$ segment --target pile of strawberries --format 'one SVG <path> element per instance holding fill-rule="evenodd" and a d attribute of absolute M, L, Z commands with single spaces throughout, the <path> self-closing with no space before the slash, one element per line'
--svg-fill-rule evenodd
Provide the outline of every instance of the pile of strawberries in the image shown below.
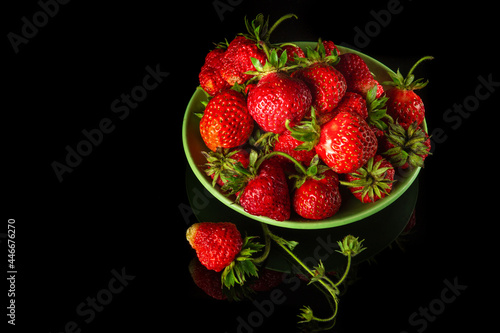
<path fill-rule="evenodd" d="M 318 220 L 329 218 L 340 210 L 342 199 L 339 186 L 345 186 L 363 203 L 375 202 L 391 193 L 396 169 L 421 167 L 430 150 L 430 140 L 422 125 L 425 115 L 424 103 L 414 90 L 423 88 L 427 83 L 412 74 L 418 64 L 433 57 L 424 57 L 413 66 L 405 78 L 399 71 L 390 74 L 391 82 L 378 82 L 362 58 L 354 53 L 341 54 L 333 42 L 319 40 L 316 47 L 304 50 L 292 43 L 272 44 L 269 40 L 271 34 L 281 22 L 296 15 L 285 15 L 270 27 L 269 21 L 260 13 L 254 21 L 244 20 L 249 33 L 237 35 L 231 42 L 221 43 L 207 54 L 199 75 L 200 85 L 209 98 L 200 121 L 201 137 L 210 151 L 204 152 L 206 173 L 213 178 L 213 185 L 218 184 L 227 195 L 235 195 L 235 200 L 250 214 L 268 217 L 280 221 L 289 219 L 294 212 L 304 218 Z"/>

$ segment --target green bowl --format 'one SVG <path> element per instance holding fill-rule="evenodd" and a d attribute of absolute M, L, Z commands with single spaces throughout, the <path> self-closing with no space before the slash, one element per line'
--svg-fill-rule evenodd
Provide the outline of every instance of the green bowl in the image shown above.
<path fill-rule="evenodd" d="M 218 186 L 213 187 L 211 178 L 206 175 L 202 167 L 206 162 L 200 151 L 209 151 L 200 135 L 199 126 L 200 119 L 193 114 L 204 110 L 201 102 L 207 100 L 203 91 L 197 89 L 190 100 L 184 115 L 182 136 L 185 153 L 189 164 L 194 174 L 201 183 L 214 197 L 227 206 L 239 213 L 254 220 L 280 227 L 295 229 L 323 229 L 341 226 L 363 220 L 389 206 L 401 196 L 412 184 L 418 175 L 420 168 L 398 173 L 390 195 L 374 203 L 362 203 L 349 193 L 342 194 L 342 205 L 338 213 L 331 217 L 323 220 L 307 220 L 297 216 L 291 220 L 278 221 L 262 216 L 254 216 L 244 211 L 243 207 L 235 203 L 233 197 L 226 197 Z M 341 53 L 355 53 L 362 57 L 376 78 L 380 82 L 391 80 L 387 72 L 392 72 L 392 70 L 378 61 L 360 52 L 347 48 L 338 46 Z M 315 47 L 317 42 L 296 42 L 300 47 L 305 48 L 306 46 Z"/>

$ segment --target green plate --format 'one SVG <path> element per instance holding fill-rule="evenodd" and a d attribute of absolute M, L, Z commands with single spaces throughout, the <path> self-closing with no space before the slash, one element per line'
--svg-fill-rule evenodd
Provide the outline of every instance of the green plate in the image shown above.
<path fill-rule="evenodd" d="M 182 137 L 186 157 L 193 172 L 202 185 L 218 200 L 235 211 L 254 220 L 281 227 L 296 229 L 321 229 L 341 226 L 365 219 L 387 207 L 400 197 L 411 185 L 417 177 L 421 168 L 417 168 L 403 173 L 399 172 L 390 195 L 374 203 L 362 203 L 349 193 L 343 194 L 341 207 L 337 214 L 327 219 L 316 221 L 303 219 L 299 217 L 284 221 L 278 221 L 262 216 L 255 216 L 248 213 L 238 204 L 234 203 L 234 198 L 224 196 L 219 187 L 213 187 L 210 178 L 204 172 L 202 167 L 206 161 L 200 152 L 209 150 L 204 143 L 200 135 L 199 126 L 200 119 L 194 113 L 203 111 L 202 101 L 207 100 L 205 95 L 201 90 L 196 90 L 190 100 L 184 115 Z M 392 70 L 378 61 L 357 51 L 347 48 L 338 46 L 341 53 L 355 53 L 361 56 L 367 64 L 371 71 L 379 82 L 391 80 L 387 72 Z M 317 42 L 296 42 L 300 47 L 305 48 L 306 46 L 315 47 Z"/>

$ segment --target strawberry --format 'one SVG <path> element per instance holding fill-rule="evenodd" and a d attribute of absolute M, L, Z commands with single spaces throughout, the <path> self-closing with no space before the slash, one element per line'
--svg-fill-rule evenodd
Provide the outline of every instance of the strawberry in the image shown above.
<path fill-rule="evenodd" d="M 298 161 L 304 165 L 308 167 L 310 162 L 316 153 L 312 150 L 297 150 L 297 147 L 304 143 L 293 137 L 292 132 L 287 130 L 283 133 L 279 135 L 275 143 L 274 147 L 274 151 L 278 151 L 283 152 L 291 156 Z M 291 162 L 287 159 L 279 156 L 277 158 L 280 160 L 286 161 L 285 163 L 289 164 Z"/>
<path fill-rule="evenodd" d="M 337 173 L 350 173 L 355 171 L 366 163 L 368 159 L 374 156 L 377 150 L 377 139 L 367 123 L 357 114 L 347 111 L 341 111 L 330 121 L 322 126 L 319 141 L 315 149 L 323 161 Z"/>
<path fill-rule="evenodd" d="M 357 199 L 364 203 L 374 202 L 383 198 L 391 192 L 394 179 L 395 171 L 390 162 L 385 159 L 380 155 L 376 155 L 375 157 L 370 158 L 364 166 L 360 168 L 354 173 L 346 174 L 346 181 L 341 181 L 341 184 L 349 187 L 349 189 Z"/>
<path fill-rule="evenodd" d="M 316 50 L 309 48 L 306 50 L 307 54 L 307 58 L 303 59 L 296 58 L 303 67 L 292 73 L 292 77 L 297 78 L 305 82 L 312 94 L 312 104 L 315 108 L 317 116 L 321 118 L 321 116 L 332 111 L 338 104 L 346 92 L 346 82 L 342 74 L 331 65 L 337 61 L 337 54 L 334 48 L 334 55 L 327 56 L 323 43 L 318 42 Z"/>
<path fill-rule="evenodd" d="M 196 250 L 197 256 L 202 264 L 209 269 L 219 272 L 231 264 L 242 249 L 243 241 L 240 233 L 233 223 L 225 222 L 218 223 L 205 222 L 193 224 L 187 231 L 186 237 L 192 248 Z"/>
<path fill-rule="evenodd" d="M 366 119 L 368 115 L 367 103 L 364 97 L 357 93 L 351 92 L 346 92 L 343 98 L 340 102 L 336 110 L 341 111 L 348 111 L 359 114 L 361 118 Z"/>
<path fill-rule="evenodd" d="M 299 122 L 310 109 L 312 100 L 311 92 L 304 82 L 291 76 L 279 70 L 286 64 L 287 60 L 286 51 L 278 58 L 276 49 L 273 49 L 265 66 L 257 59 L 253 59 L 257 72 L 252 73 L 261 77 L 256 87 L 251 90 L 248 96 L 247 103 L 249 112 L 253 118 L 262 129 L 268 132 L 279 134 L 283 133 L 286 129 L 285 125 L 287 120 L 292 125 Z"/>
<path fill-rule="evenodd" d="M 318 175 L 315 174 L 311 176 L 310 171 L 306 179 L 302 181 L 298 184 L 293 196 L 293 209 L 302 217 L 317 220 L 324 219 L 332 216 L 337 213 L 341 205 L 341 198 L 338 185 L 338 175 L 330 169 L 326 169 L 324 172 Z"/>
<path fill-rule="evenodd" d="M 418 127 L 417 122 L 412 123 L 406 130 L 397 122 L 390 124 L 383 140 L 381 140 L 381 145 L 380 149 L 382 152 L 395 167 L 401 167 L 402 169 L 418 167 L 424 167 L 424 161 L 428 155 L 431 147 L 430 138 L 424 130 Z"/>
<path fill-rule="evenodd" d="M 336 45 L 335 45 L 333 41 L 322 41 L 323 47 L 324 47 L 326 56 L 330 56 L 335 54 L 334 52 L 336 51 L 336 55 L 340 55 L 340 52 Z"/>
<path fill-rule="evenodd" d="M 374 78 L 368 67 L 364 61 L 359 55 L 351 53 L 347 53 L 339 56 L 340 60 L 338 64 L 334 67 L 344 75 L 347 85 L 347 91 L 355 92 L 365 97 L 369 90 L 375 86 L 377 86 L 377 91 L 376 98 L 380 97 L 384 92 L 382 85 L 376 80 Z"/>
<path fill-rule="evenodd" d="M 239 203 L 245 211 L 253 215 L 260 216 L 265 216 L 280 221 L 290 218 L 290 201 L 287 180 L 281 162 L 275 158 L 269 159 L 274 152 L 259 157 L 259 154 L 255 150 L 251 150 L 249 160 L 250 162 L 248 168 L 244 168 L 238 163 L 234 165 L 231 172 L 226 175 L 227 182 L 221 189 L 227 192 L 231 195 L 237 195 L 235 202 Z"/>
<path fill-rule="evenodd" d="M 255 70 L 251 60 L 252 57 L 260 60 L 264 63 L 266 55 L 258 46 L 255 42 L 243 36 L 238 36 L 231 41 L 224 57 L 222 60 L 222 65 L 220 71 L 222 78 L 227 81 L 228 84 L 232 86 L 236 83 L 243 84 L 253 76 L 246 74 L 244 72 Z"/>
<path fill-rule="evenodd" d="M 423 61 L 434 59 L 430 56 L 426 56 L 417 61 L 410 70 L 406 78 L 404 78 L 398 69 L 396 74 L 388 72 L 392 79 L 392 81 L 385 82 L 383 84 L 393 86 L 386 93 L 388 98 L 387 105 L 387 113 L 393 118 L 398 121 L 401 126 L 406 129 L 413 123 L 416 122 L 418 127 L 423 121 L 425 116 L 425 109 L 422 99 L 413 91 L 415 90 L 424 88 L 428 83 L 428 81 L 422 83 L 423 79 L 414 80 L 414 75 L 412 74 L 416 67 Z"/>
<path fill-rule="evenodd" d="M 260 216 L 265 216 L 278 221 L 286 220 L 290 218 L 290 199 L 286 177 L 280 163 L 276 160 L 266 160 L 261 164 L 257 175 L 251 179 L 245 187 L 239 199 L 241 205 L 245 211 L 253 215 Z"/>
<path fill-rule="evenodd" d="M 208 102 L 200 122 L 200 130 L 201 136 L 206 145 L 211 150 L 215 152 L 218 147 L 227 148 L 233 148 L 243 144 L 248 140 L 253 130 L 254 124 L 253 120 L 248 111 L 244 95 L 232 89 L 228 89 L 221 92 L 216 95 Z"/>
<path fill-rule="evenodd" d="M 250 58 L 258 59 L 261 63 L 265 63 L 266 59 L 266 55 L 263 49 L 263 45 L 269 44 L 269 39 L 271 34 L 278 25 L 283 21 L 289 18 L 297 16 L 289 14 L 282 17 L 269 28 L 269 18 L 264 20 L 264 15 L 260 14 L 250 23 L 245 17 L 245 23 L 248 33 L 238 36 L 230 42 L 227 50 L 222 61 L 222 66 L 220 70 L 221 76 L 232 86 L 236 83 L 243 84 L 253 76 L 245 73 L 256 70 Z"/>
<path fill-rule="evenodd" d="M 208 269 L 217 272 L 223 271 L 221 276 L 222 284 L 228 288 L 232 287 L 236 283 L 243 285 L 246 280 L 246 275 L 258 277 L 256 265 L 251 261 L 251 256 L 262 249 L 263 245 L 252 242 L 253 237 L 246 237 L 242 239 L 241 234 L 233 223 L 227 222 L 203 222 L 194 224 L 187 229 L 186 234 L 186 238 L 191 246 L 195 250 L 200 263 Z"/>
<path fill-rule="evenodd" d="M 305 58 L 305 54 L 303 50 L 298 46 L 294 44 L 288 43 L 280 45 L 280 50 L 278 50 L 278 56 L 282 56 L 281 55 L 285 50 L 287 53 L 287 62 L 290 63 L 294 63 L 296 57 L 301 58 Z"/>
<path fill-rule="evenodd" d="M 220 69 L 222 66 L 222 59 L 225 53 L 225 49 L 220 48 L 216 48 L 207 54 L 204 65 L 203 65 L 199 74 L 199 79 L 200 85 L 208 94 L 212 96 L 224 89 L 231 87 L 224 78 L 220 75 Z"/>

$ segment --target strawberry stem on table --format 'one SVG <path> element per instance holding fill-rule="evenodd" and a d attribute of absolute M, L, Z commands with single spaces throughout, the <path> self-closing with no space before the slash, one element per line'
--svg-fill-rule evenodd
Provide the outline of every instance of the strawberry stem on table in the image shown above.
<path fill-rule="evenodd" d="M 340 280 L 335 283 L 325 276 L 325 269 L 323 263 L 320 261 L 317 267 L 312 270 L 306 265 L 293 253 L 293 249 L 299 244 L 294 241 L 288 241 L 272 233 L 266 224 L 261 224 L 265 234 L 287 252 L 311 277 L 310 283 L 319 282 L 324 288 L 328 292 L 327 296 L 331 296 L 334 302 L 335 306 L 333 313 L 329 318 L 319 318 L 314 316 L 313 311 L 310 306 L 305 306 L 300 310 L 302 311 L 298 318 L 304 319 L 298 323 L 303 323 L 312 321 L 325 322 L 329 322 L 335 319 L 338 311 L 338 304 L 339 300 L 338 296 L 340 292 L 338 286 L 343 283 L 347 276 L 351 266 L 352 257 L 367 249 L 361 245 L 363 241 L 351 235 L 346 236 L 342 241 L 338 241 L 340 249 L 336 251 L 347 257 L 348 260 L 346 269 Z M 330 297 L 327 297 L 329 301 L 331 305 Z"/>

